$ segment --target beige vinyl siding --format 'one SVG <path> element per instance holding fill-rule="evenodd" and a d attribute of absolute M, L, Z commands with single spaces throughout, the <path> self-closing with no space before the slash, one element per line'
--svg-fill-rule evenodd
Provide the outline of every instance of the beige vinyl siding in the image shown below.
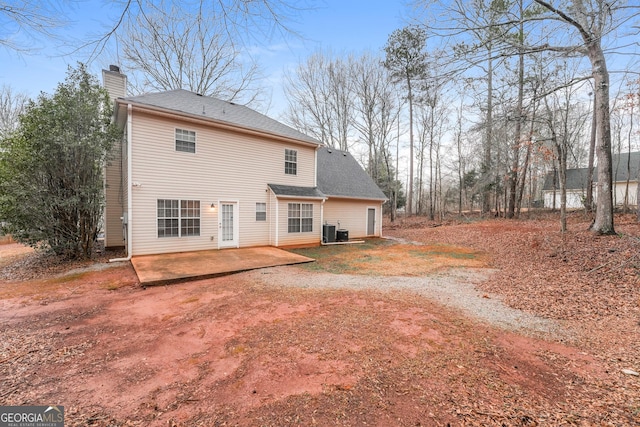
<path fill-rule="evenodd" d="M 583 209 L 584 205 L 583 201 L 586 195 L 586 191 L 580 190 L 567 190 L 566 199 L 566 209 Z M 547 208 L 554 208 L 553 201 L 554 196 L 553 191 L 544 191 L 544 206 Z M 561 192 L 559 189 L 555 191 L 555 208 L 560 210 L 561 200 Z M 595 191 L 594 194 L 595 197 Z"/>
<path fill-rule="evenodd" d="M 153 116 L 134 109 L 133 114 L 132 165 L 133 255 L 213 249 L 218 249 L 218 209 L 212 210 L 209 205 L 223 201 L 238 201 L 239 246 L 243 247 L 273 244 L 270 235 L 270 221 L 255 221 L 255 202 L 267 202 L 267 217 L 273 214 L 267 184 L 274 183 L 285 185 L 314 186 L 315 148 L 301 145 L 289 144 L 238 133 L 213 129 L 204 125 Z M 157 238 L 156 204 L 158 199 L 200 200 L 201 204 L 201 233 L 198 237 Z M 196 153 L 176 152 L 175 147 L 175 128 L 196 131 Z M 298 150 L 298 175 L 294 176 L 284 174 L 285 147 Z"/>
<path fill-rule="evenodd" d="M 124 247 L 125 243 L 121 218 L 123 213 L 126 196 L 124 184 L 122 180 L 125 171 L 126 161 L 123 155 L 123 143 L 120 141 L 116 141 L 113 146 L 110 159 L 105 169 L 105 192 L 106 202 L 104 220 L 105 246 L 109 248 Z"/>
<path fill-rule="evenodd" d="M 309 244 L 319 244 L 321 241 L 321 201 L 316 200 L 290 199 L 283 198 L 278 200 L 278 211 L 279 215 L 278 222 L 278 246 L 300 245 Z M 288 233 L 288 204 L 292 203 L 313 204 L 313 230 L 310 232 L 302 232 Z"/>
<path fill-rule="evenodd" d="M 376 208 L 376 213 L 375 236 L 381 236 L 382 213 L 381 202 L 377 201 L 363 201 L 347 199 L 341 199 L 329 198 L 324 205 L 324 216 L 323 221 L 339 228 L 349 230 L 349 239 L 367 237 L 367 220 L 368 208 Z"/>
<path fill-rule="evenodd" d="M 625 180 L 620 182 L 615 182 L 614 185 L 615 186 L 614 203 L 616 205 L 624 205 L 625 192 L 627 185 Z M 630 180 L 629 185 L 627 199 L 628 197 L 628 205 L 637 206 L 637 181 L 633 180 Z"/>
<path fill-rule="evenodd" d="M 104 89 L 108 92 L 109 96 L 112 101 L 120 97 L 126 97 L 126 91 L 127 79 L 125 75 L 118 72 L 114 72 L 105 70 L 102 70 L 103 79 L 103 83 Z"/>
<path fill-rule="evenodd" d="M 130 185 L 128 179 L 128 138 L 125 129 L 125 134 L 121 145 L 122 155 L 122 172 L 121 176 L 123 193 L 122 197 L 123 199 L 123 204 L 121 217 L 127 215 L 129 208 L 128 204 L 129 200 Z M 126 239 L 128 239 L 127 235 L 125 235 L 125 245 L 127 244 Z M 128 227 L 128 223 L 124 228 L 126 230 Z M 121 225 L 122 228 L 122 222 Z"/>

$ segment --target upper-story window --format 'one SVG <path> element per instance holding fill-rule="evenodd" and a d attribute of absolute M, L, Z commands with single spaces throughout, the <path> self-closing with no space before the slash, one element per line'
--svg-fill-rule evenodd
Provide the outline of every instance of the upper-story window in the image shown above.
<path fill-rule="evenodd" d="M 297 175 L 297 150 L 285 149 L 285 174 L 293 175 Z"/>
<path fill-rule="evenodd" d="M 195 131 L 192 131 L 180 129 L 175 129 L 175 150 L 178 151 L 191 153 L 195 153 L 196 149 L 196 136 Z"/>

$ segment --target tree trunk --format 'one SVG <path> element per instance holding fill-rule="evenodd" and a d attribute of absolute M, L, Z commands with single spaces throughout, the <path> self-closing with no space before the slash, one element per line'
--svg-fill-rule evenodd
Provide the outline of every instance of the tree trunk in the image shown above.
<path fill-rule="evenodd" d="M 490 177 L 491 165 L 491 151 L 493 123 L 492 108 L 493 73 L 492 52 L 491 46 L 489 46 L 488 53 L 488 68 L 487 75 L 488 79 L 487 88 L 487 101 L 486 132 L 486 138 L 484 150 L 484 157 L 482 167 L 482 178 L 484 182 L 484 186 L 482 196 L 482 214 L 489 213 L 491 210 L 490 198 L 491 200 L 491 181 Z"/>
<path fill-rule="evenodd" d="M 637 186 L 636 193 L 637 217 L 637 221 L 640 222 L 640 159 L 639 157 L 638 164 L 638 172 L 636 178 Z"/>
<path fill-rule="evenodd" d="M 561 193 L 560 210 L 561 228 L 561 232 L 564 233 L 567 231 L 567 210 L 566 201 L 567 197 L 566 180 L 566 176 L 567 164 L 566 160 L 567 154 L 565 149 L 563 149 L 558 145 L 559 163 L 559 176 Z M 557 141 L 554 142 L 557 144 Z"/>
<path fill-rule="evenodd" d="M 594 92 L 594 97 L 592 117 L 591 135 L 589 152 L 588 165 L 587 194 L 586 194 L 585 207 L 588 213 L 594 211 L 593 194 L 593 182 L 594 160 L 595 148 L 597 132 L 597 113 L 596 115 L 597 101 L 595 95 L 595 89 Z"/>
<path fill-rule="evenodd" d="M 628 136 L 628 155 L 626 167 L 627 167 L 627 176 L 625 188 L 624 203 L 624 213 L 627 214 L 629 207 L 629 192 L 631 169 L 631 146 L 632 142 L 633 128 L 634 100 L 632 99 L 630 115 L 630 126 Z"/>
<path fill-rule="evenodd" d="M 521 129 L 523 117 L 524 78 L 524 55 L 522 48 L 524 41 L 523 6 L 522 1 L 519 2 L 520 13 L 519 36 L 519 56 L 518 79 L 518 95 L 516 113 L 516 121 L 513 151 L 513 156 L 512 169 L 509 178 L 510 189 L 507 215 L 507 218 L 513 218 L 515 215 L 517 195 L 517 189 L 519 162 L 519 158 L 521 139 Z"/>
<path fill-rule="evenodd" d="M 557 184 L 558 175 L 556 165 L 554 161 L 552 173 L 553 173 L 553 196 L 552 211 L 555 211 L 557 207 L 557 201 L 556 203 L 557 195 L 557 191 L 558 187 Z"/>
<path fill-rule="evenodd" d="M 435 189 L 434 181 L 433 156 L 434 132 L 436 98 L 434 96 L 433 103 L 430 107 L 431 108 L 430 125 L 429 157 L 430 177 L 429 188 L 429 217 L 432 222 L 434 219 Z"/>
<path fill-rule="evenodd" d="M 535 89 L 533 95 L 534 101 L 532 107 L 532 115 L 530 125 L 529 136 L 529 140 L 527 144 L 527 150 L 526 152 L 522 175 L 520 176 L 520 180 L 517 203 L 516 204 L 516 217 L 519 217 L 521 211 L 522 201 L 523 196 L 525 188 L 527 173 L 529 166 L 529 161 L 531 156 L 532 146 L 532 138 L 534 130 L 534 125 L 536 118 L 536 113 L 535 96 L 536 92 Z M 530 190 L 529 195 L 530 199 L 533 195 L 533 194 Z M 530 203 L 528 208 L 531 208 Z"/>
<path fill-rule="evenodd" d="M 458 215 L 461 216 L 462 214 L 463 195 L 464 177 L 462 153 L 462 118 L 464 102 L 464 98 L 460 96 L 460 108 L 458 112 L 458 121 L 457 126 L 458 126 L 456 138 L 458 158 L 458 179 L 459 183 L 458 200 Z"/>
<path fill-rule="evenodd" d="M 588 46 L 588 55 L 591 62 L 594 76 L 596 105 L 598 136 L 596 151 L 598 162 L 597 170 L 598 176 L 596 210 L 596 218 L 590 230 L 597 234 L 608 235 L 615 234 L 614 223 L 612 172 L 611 132 L 610 117 L 609 94 L 609 75 L 604 54 L 599 43 L 593 43 Z"/>
<path fill-rule="evenodd" d="M 421 215 L 424 211 L 424 190 L 423 192 L 424 180 L 423 176 L 424 174 L 424 157 L 425 133 L 423 129 L 419 136 L 420 146 L 420 150 L 418 154 L 417 187 L 417 201 L 416 214 Z"/>
<path fill-rule="evenodd" d="M 410 138 L 409 163 L 409 178 L 407 200 L 407 205 L 406 209 L 409 216 L 411 216 L 413 212 L 413 190 L 414 168 L 414 145 L 413 122 L 413 100 L 411 82 L 411 78 L 407 76 L 408 93 L 409 109 L 409 134 Z"/>

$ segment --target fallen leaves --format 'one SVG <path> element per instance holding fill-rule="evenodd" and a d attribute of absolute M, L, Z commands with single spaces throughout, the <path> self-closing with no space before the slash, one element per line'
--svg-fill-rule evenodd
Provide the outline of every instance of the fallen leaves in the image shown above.
<path fill-rule="evenodd" d="M 482 261 L 497 269 L 489 281 L 476 284 L 482 297 L 501 299 L 511 306 L 560 321 L 570 331 L 573 347 L 507 332 L 473 320 L 409 291 L 337 290 L 304 288 L 314 271 L 293 269 L 301 287 L 268 285 L 243 274 L 144 290 L 126 285 L 108 292 L 103 286 L 119 277 L 132 285 L 127 269 L 112 269 L 69 278 L 50 286 L 49 276 L 61 274 L 66 267 L 33 259 L 0 270 L 6 279 L 8 270 L 27 280 L 22 285 L 51 292 L 44 302 L 27 298 L 16 282 L 2 284 L 3 321 L 0 325 L 0 377 L 4 378 L 0 400 L 12 403 L 64 400 L 69 426 L 81 426 L 345 425 L 464 425 L 468 426 L 633 425 L 640 423 L 640 372 L 638 263 L 640 227 L 630 218 L 617 218 L 618 236 L 594 236 L 586 231 L 589 220 L 576 215 L 571 218 L 569 232 L 561 236 L 555 218 L 516 221 L 495 219 L 468 223 L 451 221 L 435 228 L 422 218 L 408 219 L 384 232 L 424 243 L 418 246 L 397 245 L 405 251 L 426 251 L 410 257 L 425 263 L 440 256 L 443 248 L 456 248 L 446 262 L 453 264 L 468 261 L 470 254 L 482 254 Z M 375 266 L 382 271 L 402 272 L 406 256 L 386 259 L 378 253 L 351 253 L 350 262 Z M 353 280 L 373 280 L 363 274 Z"/>

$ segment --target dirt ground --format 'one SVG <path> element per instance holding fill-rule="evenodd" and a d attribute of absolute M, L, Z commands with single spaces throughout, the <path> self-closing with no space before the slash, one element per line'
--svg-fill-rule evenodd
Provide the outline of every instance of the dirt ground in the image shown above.
<path fill-rule="evenodd" d="M 326 257 L 314 267 L 286 267 L 285 273 L 300 280 L 300 286 L 280 285 L 259 278 L 270 270 L 143 289 L 129 264 L 88 263 L 65 265 L 39 261 L 37 256 L 15 243 L 0 246 L 0 405 L 57 404 L 65 406 L 67 426 L 265 426 L 314 425 L 433 426 L 640 425 L 640 352 L 640 282 L 638 278 L 640 229 L 630 216 L 618 219 L 618 236 L 595 237 L 587 232 L 588 218 L 572 216 L 569 234 L 560 235 L 556 219 L 453 221 L 440 225 L 415 218 L 385 225 L 385 234 L 423 244 L 403 247 L 408 255 L 382 248 L 340 257 L 343 262 L 335 272 L 336 260 Z M 560 323 L 568 335 L 541 337 L 507 331 L 419 293 L 392 286 L 395 276 L 445 278 L 451 266 L 491 269 L 490 279 L 474 284 L 481 296 L 500 299 L 505 305 Z M 339 274 L 360 277 L 362 289 L 308 286 L 311 280 L 329 282 Z M 389 289 L 367 287 L 367 283 L 382 275 L 388 277 Z"/>

